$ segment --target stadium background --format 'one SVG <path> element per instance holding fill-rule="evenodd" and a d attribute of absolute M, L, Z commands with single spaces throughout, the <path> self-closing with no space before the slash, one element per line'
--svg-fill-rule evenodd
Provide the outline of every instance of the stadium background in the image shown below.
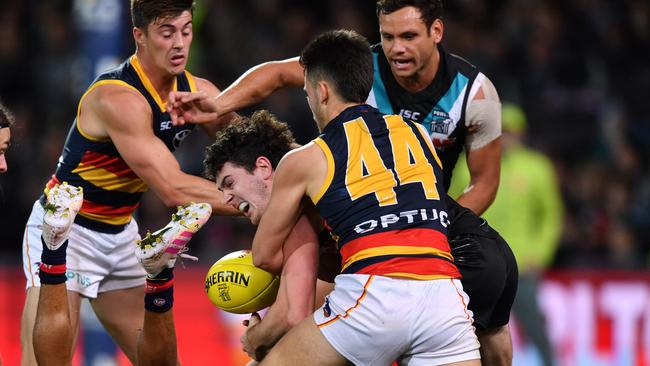
<path fill-rule="evenodd" d="M 642 0 L 527 0 L 447 1 L 446 5 L 444 46 L 478 66 L 495 84 L 503 100 L 520 104 L 528 115 L 528 143 L 550 156 L 558 173 L 566 213 L 562 239 L 539 297 L 561 365 L 650 365 L 650 104 L 646 100 L 650 94 L 650 3 Z M 17 115 L 11 150 L 7 155 L 10 173 L 0 176 L 0 356 L 5 365 L 17 364 L 19 357 L 18 323 L 22 307 L 24 278 L 21 269 L 21 238 L 30 208 L 54 168 L 76 108 L 76 102 L 96 73 L 134 52 L 126 0 L 3 0 L 0 5 L 0 97 Z M 373 1 L 217 0 L 199 2 L 195 16 L 194 41 L 188 69 L 224 88 L 249 67 L 268 60 L 295 56 L 312 36 L 330 28 L 353 28 L 374 42 L 379 41 Z M 202 292 L 202 280 L 208 266 L 225 253 L 248 246 L 254 230 L 246 220 L 214 218 L 191 243 L 191 252 L 201 259 L 178 271 L 176 312 L 181 356 L 186 364 L 240 365 L 236 330 L 239 319 L 227 317 L 212 308 Z M 262 105 L 290 123 L 299 142 L 306 142 L 317 134 L 301 89 L 279 92 Z M 91 317 L 86 320 L 76 364 L 105 365 L 125 362 L 122 356 L 113 357 L 114 346 L 104 339 Z M 147 194 L 137 215 L 142 230 L 158 228 L 168 222 L 169 212 L 151 192 Z M 185 170 L 200 175 L 203 148 L 210 140 L 197 133 L 176 154 Z M 536 365 L 535 350 L 527 346 L 525 335 L 515 332 L 515 365 Z"/>

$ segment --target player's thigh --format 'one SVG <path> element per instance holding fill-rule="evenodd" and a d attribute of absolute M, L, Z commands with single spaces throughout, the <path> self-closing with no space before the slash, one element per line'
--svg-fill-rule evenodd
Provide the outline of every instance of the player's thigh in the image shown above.
<path fill-rule="evenodd" d="M 92 307 L 98 318 L 104 327 L 109 333 L 131 361 L 135 359 L 137 344 L 137 339 L 144 322 L 144 290 L 143 286 L 138 286 L 133 288 L 109 291 L 98 294 L 96 299 L 91 300 Z"/>
<path fill-rule="evenodd" d="M 22 352 L 21 365 L 35 365 L 36 363 L 33 347 L 33 333 L 39 299 L 40 287 L 29 287 L 26 291 L 26 297 L 23 311 L 21 319 L 21 332 L 20 336 L 21 340 L 21 350 Z M 70 321 L 73 337 L 73 345 L 76 344 L 76 340 L 78 332 L 81 296 L 76 292 L 68 291 L 68 301 Z"/>
<path fill-rule="evenodd" d="M 480 351 L 483 365 L 488 366 L 508 366 L 512 365 L 513 352 L 512 347 L 512 342 L 508 323 L 498 327 L 477 331 L 477 336 L 481 345 Z"/>
<path fill-rule="evenodd" d="M 330 345 L 316 325 L 311 315 L 290 331 L 273 347 L 271 351 L 261 363 L 262 366 L 282 366 L 286 365 L 299 366 L 303 365 L 338 366 L 346 366 L 352 364 L 342 356 Z"/>
<path fill-rule="evenodd" d="M 473 313 L 474 322 L 477 329 L 484 329 L 493 326 L 494 309 L 501 300 L 507 281 L 507 268 L 506 261 L 499 247 L 500 245 L 496 238 L 477 236 L 472 237 L 477 240 L 479 253 L 477 253 L 479 260 L 473 263 L 458 263 L 458 268 L 462 275 L 462 283 L 464 291 L 469 295 L 470 300 L 468 307 Z"/>

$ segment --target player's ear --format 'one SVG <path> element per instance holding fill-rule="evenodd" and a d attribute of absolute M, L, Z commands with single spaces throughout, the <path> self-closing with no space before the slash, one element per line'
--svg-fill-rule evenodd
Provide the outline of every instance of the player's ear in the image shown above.
<path fill-rule="evenodd" d="M 257 174 L 259 174 L 262 179 L 268 179 L 272 176 L 273 172 L 273 167 L 270 161 L 267 157 L 263 156 L 259 156 L 256 160 L 256 165 L 255 170 Z"/>
<path fill-rule="evenodd" d="M 319 81 L 317 85 L 317 93 L 316 93 L 318 100 L 319 104 L 326 104 L 329 99 L 330 95 L 331 89 L 330 85 L 325 81 Z"/>
<path fill-rule="evenodd" d="M 434 41 L 436 44 L 441 42 L 443 37 L 444 31 L 444 25 L 441 19 L 435 19 L 430 28 L 429 27 L 429 32 L 432 37 L 433 37 Z"/>
<path fill-rule="evenodd" d="M 144 47 L 145 42 L 144 41 L 145 35 L 143 31 L 139 28 L 137 27 L 133 27 L 133 36 L 136 43 L 137 47 Z"/>

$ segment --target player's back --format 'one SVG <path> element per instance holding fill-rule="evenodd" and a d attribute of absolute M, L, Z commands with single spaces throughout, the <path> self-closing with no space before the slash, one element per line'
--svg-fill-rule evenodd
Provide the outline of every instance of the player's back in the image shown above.
<path fill-rule="evenodd" d="M 442 168 L 426 131 L 422 126 L 395 115 L 383 115 L 370 105 L 359 105 L 347 109 L 327 125 L 315 142 L 327 156 L 328 164 L 327 178 L 320 192 L 313 199 L 331 231 L 338 239 L 338 244 L 343 260 L 342 273 L 360 273 L 420 279 L 455 278 L 459 276 L 450 253 L 446 233 L 448 222 L 445 201 L 440 199 L 445 193 L 442 183 Z"/>

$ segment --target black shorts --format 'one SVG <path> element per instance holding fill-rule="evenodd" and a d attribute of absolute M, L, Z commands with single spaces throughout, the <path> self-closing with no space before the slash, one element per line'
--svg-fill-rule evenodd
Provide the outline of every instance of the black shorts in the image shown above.
<path fill-rule="evenodd" d="M 461 281 L 465 292 L 469 295 L 470 301 L 467 307 L 473 312 L 476 329 L 480 330 L 502 326 L 508 323 L 511 309 L 516 293 L 518 281 L 518 270 L 515 258 L 509 246 L 501 236 L 484 222 L 486 233 L 462 233 L 450 239 L 450 244 L 456 265 L 463 277 Z"/>
<path fill-rule="evenodd" d="M 514 255 L 505 240 L 481 218 L 468 209 L 462 206 L 450 197 L 446 195 L 450 224 L 448 231 L 448 238 L 455 265 L 457 266 L 463 278 L 461 280 L 464 290 L 469 296 L 468 308 L 473 312 L 475 327 L 480 330 L 499 327 L 508 323 L 518 284 L 518 269 Z"/>

